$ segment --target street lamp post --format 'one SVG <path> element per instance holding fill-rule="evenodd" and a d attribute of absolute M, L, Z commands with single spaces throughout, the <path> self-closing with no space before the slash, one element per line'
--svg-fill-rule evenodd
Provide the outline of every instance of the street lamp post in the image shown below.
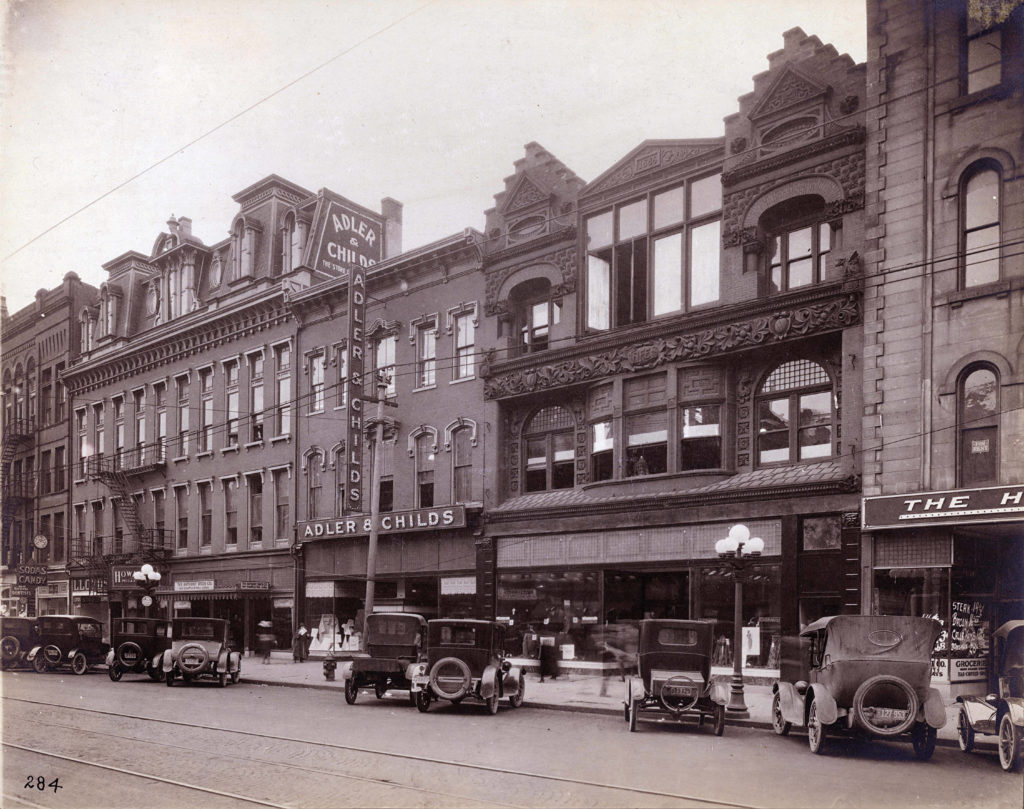
<path fill-rule="evenodd" d="M 729 701 L 725 709 L 737 718 L 749 718 L 749 712 L 745 704 L 742 668 L 743 660 L 742 650 L 743 606 L 743 585 L 748 577 L 748 559 L 761 556 L 764 546 L 763 540 L 758 537 L 751 538 L 749 529 L 745 525 L 737 524 L 730 529 L 728 537 L 716 541 L 715 550 L 735 582 L 733 670 Z"/>
<path fill-rule="evenodd" d="M 138 586 L 144 590 L 144 594 L 141 600 L 145 611 L 145 617 L 150 617 L 150 608 L 153 602 L 153 594 L 161 579 L 161 574 L 154 569 L 152 565 L 146 563 L 141 566 L 140 570 L 136 571 L 132 574 L 135 582 Z"/>

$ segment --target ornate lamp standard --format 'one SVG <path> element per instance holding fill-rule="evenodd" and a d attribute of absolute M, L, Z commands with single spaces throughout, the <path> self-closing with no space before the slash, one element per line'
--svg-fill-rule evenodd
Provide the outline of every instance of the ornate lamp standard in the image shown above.
<path fill-rule="evenodd" d="M 745 525 L 737 524 L 730 529 L 728 537 L 716 541 L 715 549 L 719 557 L 725 564 L 728 574 L 734 578 L 735 588 L 733 662 L 733 672 L 730 690 L 730 697 L 725 709 L 738 718 L 749 718 L 749 712 L 745 704 L 742 669 L 743 585 L 748 578 L 748 559 L 760 557 L 764 547 L 764 541 L 758 537 L 751 538 L 749 529 Z"/>
<path fill-rule="evenodd" d="M 150 617 L 150 609 L 153 602 L 153 594 L 161 579 L 161 574 L 154 569 L 152 565 L 146 563 L 141 566 L 140 570 L 136 571 L 132 574 L 135 582 L 138 586 L 144 590 L 144 594 L 141 600 L 142 604 L 145 609 L 145 617 Z"/>

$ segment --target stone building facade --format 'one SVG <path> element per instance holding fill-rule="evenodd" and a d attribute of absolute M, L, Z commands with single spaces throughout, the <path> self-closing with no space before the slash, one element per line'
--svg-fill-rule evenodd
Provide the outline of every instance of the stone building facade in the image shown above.
<path fill-rule="evenodd" d="M 868 3 L 868 144 L 864 377 L 864 605 L 870 612 L 936 616 L 948 627 L 936 652 L 934 675 L 953 689 L 985 692 L 990 632 L 1007 620 L 1024 618 L 1024 269 L 1024 185 L 1021 181 L 1023 120 L 1024 10 L 1019 4 L 874 0 Z"/>

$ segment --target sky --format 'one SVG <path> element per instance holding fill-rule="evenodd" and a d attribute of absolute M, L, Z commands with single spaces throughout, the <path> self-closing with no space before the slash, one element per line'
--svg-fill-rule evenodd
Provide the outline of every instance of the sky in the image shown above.
<path fill-rule="evenodd" d="M 737 97 L 752 90 L 752 77 L 768 68 L 767 55 L 783 46 L 783 32 L 798 26 L 861 63 L 865 58 L 865 3 L 854 0 L 341 0 L 1 0 L 0 55 L 0 286 L 11 314 L 32 302 L 37 289 L 57 287 L 68 270 L 95 286 L 107 277 L 101 265 L 132 249 L 148 255 L 170 215 L 191 217 L 194 234 L 210 245 L 225 238 L 237 208 L 231 196 L 272 173 L 314 192 L 325 187 L 375 211 L 385 196 L 402 201 L 404 250 L 471 228 L 484 229 L 484 217 L 529 142 L 538 142 L 585 181 L 593 180 L 645 139 L 721 137 L 724 117 L 737 109 Z"/>

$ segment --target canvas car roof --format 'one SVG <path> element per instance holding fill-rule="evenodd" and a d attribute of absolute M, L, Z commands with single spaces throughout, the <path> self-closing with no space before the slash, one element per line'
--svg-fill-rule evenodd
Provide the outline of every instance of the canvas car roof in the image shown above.
<path fill-rule="evenodd" d="M 1012 633 L 1020 628 L 1024 627 L 1024 620 L 1014 620 L 1003 624 L 992 634 L 996 637 L 1007 637 Z"/>

